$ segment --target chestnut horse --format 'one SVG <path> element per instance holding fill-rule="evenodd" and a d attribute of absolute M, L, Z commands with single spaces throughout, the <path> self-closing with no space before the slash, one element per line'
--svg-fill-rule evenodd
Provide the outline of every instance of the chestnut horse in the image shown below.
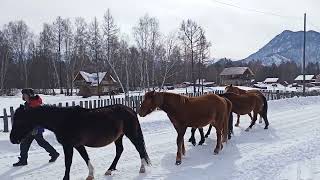
<path fill-rule="evenodd" d="M 248 93 L 240 95 L 234 93 L 228 92 L 223 94 L 219 94 L 219 96 L 224 97 L 226 98 L 232 102 L 232 112 L 241 115 L 247 114 L 253 111 L 254 115 L 250 125 L 246 130 L 247 131 L 252 128 L 255 123 L 257 119 L 257 115 L 259 114 L 264 119 L 265 123 L 265 128 L 263 129 L 268 129 L 269 124 L 267 116 L 267 112 L 268 106 L 266 98 L 264 96 L 260 96 L 256 93 Z M 199 131 L 202 131 L 200 134 L 201 134 L 201 140 L 202 144 L 205 140 L 206 136 L 207 138 L 210 133 L 212 127 L 210 126 L 205 136 L 204 137 L 203 135 L 203 130 L 199 128 Z M 190 140 L 191 141 L 193 145 L 195 145 L 195 141 L 194 134 L 196 129 L 193 128 L 191 131 L 191 135 Z"/>
<path fill-rule="evenodd" d="M 14 144 L 20 143 L 23 138 L 37 126 L 41 126 L 54 132 L 59 143 L 62 144 L 65 156 L 65 171 L 64 180 L 69 180 L 70 168 L 72 163 L 73 149 L 75 148 L 80 154 L 87 164 L 89 171 L 88 180 L 94 178 L 94 170 L 86 150 L 84 146 L 93 147 L 102 147 L 114 142 L 116 146 L 116 156 L 108 170 L 105 174 L 110 176 L 112 171 L 116 170 L 116 166 L 123 151 L 122 139 L 124 135 L 127 136 L 134 145 L 140 155 L 141 161 L 140 173 L 145 173 L 145 166 L 151 162 L 146 151 L 145 144 L 143 136 L 136 112 L 124 105 L 115 105 L 92 109 L 84 109 L 79 106 L 73 107 L 65 107 L 43 106 L 26 110 L 22 105 L 14 112 L 12 129 L 10 135 L 10 141 Z"/>
<path fill-rule="evenodd" d="M 158 107 L 167 113 L 168 116 L 178 134 L 176 142 L 177 144 L 177 148 L 176 165 L 181 165 L 181 154 L 185 155 L 184 137 L 187 127 L 191 127 L 198 128 L 205 126 L 209 124 L 213 125 L 216 129 L 217 138 L 217 142 L 216 146 L 214 150 L 214 154 L 218 154 L 223 147 L 222 143 L 227 141 L 228 131 L 229 133 L 228 121 L 230 113 L 231 113 L 232 105 L 230 101 L 214 94 L 205 95 L 198 97 L 189 97 L 177 94 L 164 92 L 158 92 L 152 91 L 144 94 L 144 99 L 141 106 L 139 110 L 139 115 L 143 117 L 149 114 L 153 111 Z"/>
<path fill-rule="evenodd" d="M 266 97 L 258 90 L 244 90 L 232 85 L 232 84 L 228 86 L 226 86 L 225 91 L 228 92 L 232 92 L 236 94 L 242 95 L 243 94 L 250 93 L 254 93 L 258 95 L 259 96 L 261 96 L 261 98 Z M 237 121 L 235 125 L 236 126 L 238 127 L 240 123 L 240 116 L 241 115 L 237 114 Z M 253 120 L 251 113 L 251 111 L 248 115 L 250 116 L 251 120 Z M 262 118 L 260 115 L 259 122 L 260 123 L 262 123 Z"/>

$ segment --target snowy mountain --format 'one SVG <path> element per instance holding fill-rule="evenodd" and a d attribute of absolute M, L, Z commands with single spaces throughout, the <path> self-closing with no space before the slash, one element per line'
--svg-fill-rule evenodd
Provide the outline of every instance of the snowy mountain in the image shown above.
<path fill-rule="evenodd" d="M 303 31 L 294 32 L 286 30 L 274 38 L 257 52 L 253 54 L 241 61 L 248 62 L 256 60 L 260 60 L 264 65 L 279 64 L 286 61 L 293 61 L 299 64 L 302 62 L 303 36 Z M 315 62 L 320 60 L 320 33 L 315 31 L 308 31 L 306 35 L 307 39 L 306 40 L 306 62 Z"/>

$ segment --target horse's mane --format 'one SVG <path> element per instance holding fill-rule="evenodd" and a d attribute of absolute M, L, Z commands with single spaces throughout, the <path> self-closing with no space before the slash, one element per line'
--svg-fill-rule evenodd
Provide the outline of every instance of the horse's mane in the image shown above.
<path fill-rule="evenodd" d="M 166 100 L 171 99 L 173 99 L 180 103 L 184 104 L 185 103 L 189 100 L 189 96 L 188 98 L 187 96 L 173 93 L 166 92 L 162 92 L 163 95 Z"/>

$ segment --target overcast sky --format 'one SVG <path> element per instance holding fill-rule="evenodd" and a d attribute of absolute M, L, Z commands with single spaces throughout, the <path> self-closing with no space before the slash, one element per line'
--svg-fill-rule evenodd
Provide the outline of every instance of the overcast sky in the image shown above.
<path fill-rule="evenodd" d="M 121 32 L 127 34 L 131 39 L 132 35 L 132 27 L 137 24 L 138 18 L 147 13 L 158 18 L 160 25 L 160 30 L 165 33 L 177 30 L 182 20 L 190 18 L 199 23 L 206 31 L 207 37 L 212 43 L 211 52 L 211 56 L 216 57 L 227 57 L 235 59 L 240 59 L 244 58 L 258 50 L 276 35 L 287 29 L 295 31 L 303 29 L 303 13 L 306 12 L 308 17 L 313 26 L 308 23 L 308 29 L 320 31 L 320 0 L 0 0 L 0 27 L 10 21 L 24 19 L 34 32 L 39 33 L 44 22 L 53 22 L 58 15 L 64 18 L 84 17 L 87 21 L 91 21 L 95 15 L 100 21 L 108 7 L 109 7 Z M 268 12 L 289 17 L 280 17 L 256 12 L 253 10 Z M 232 7 L 222 3 L 231 4 L 241 8 Z"/>

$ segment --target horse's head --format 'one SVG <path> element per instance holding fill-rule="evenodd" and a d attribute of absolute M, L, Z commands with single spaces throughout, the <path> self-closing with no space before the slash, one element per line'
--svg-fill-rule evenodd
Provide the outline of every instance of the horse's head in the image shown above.
<path fill-rule="evenodd" d="M 147 92 L 144 96 L 144 99 L 139 110 L 139 115 L 142 117 L 144 117 L 152 112 L 160 105 L 159 100 L 159 98 L 157 98 L 158 95 L 159 94 L 154 91 L 149 91 L 151 92 Z"/>
<path fill-rule="evenodd" d="M 234 86 L 231 84 L 230 85 L 225 87 L 225 92 L 230 92 L 237 93 L 238 92 L 238 88 Z"/>
<path fill-rule="evenodd" d="M 15 144 L 19 144 L 20 143 L 22 139 L 26 137 L 28 133 L 30 133 L 34 127 L 33 123 L 30 122 L 27 115 L 28 113 L 24 106 L 22 105 L 20 105 L 20 107 L 16 109 L 16 110 L 13 116 L 12 127 L 12 129 L 10 135 L 10 139 L 11 143 Z"/>

